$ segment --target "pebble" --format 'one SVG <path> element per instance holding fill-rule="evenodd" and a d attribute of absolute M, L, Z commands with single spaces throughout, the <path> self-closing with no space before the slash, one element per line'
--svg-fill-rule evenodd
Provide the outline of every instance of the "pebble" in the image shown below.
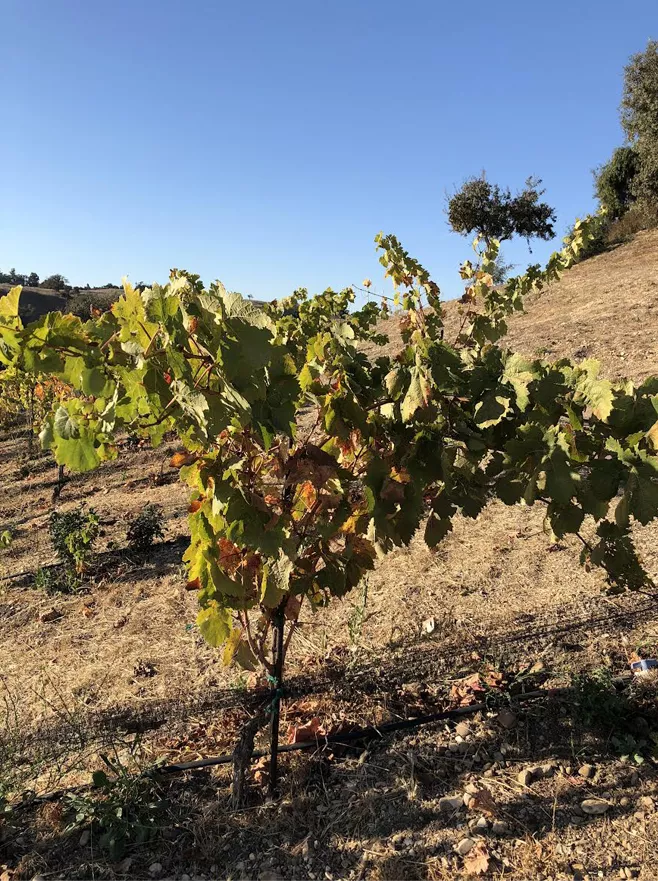
<path fill-rule="evenodd" d="M 181 881 L 191 881 L 191 876 L 187 874 L 183 874 L 181 877 Z"/>
<path fill-rule="evenodd" d="M 639 805 L 643 808 L 648 811 L 655 811 L 655 805 L 653 799 L 649 796 L 644 796 L 639 799 Z"/>
<path fill-rule="evenodd" d="M 150 865 L 148 870 L 151 875 L 155 876 L 161 873 L 163 868 L 161 863 L 155 862 Z"/>
<path fill-rule="evenodd" d="M 620 799 L 620 806 L 624 807 L 628 807 L 631 803 L 631 799 L 626 796 L 625 796 Z"/>
<path fill-rule="evenodd" d="M 517 781 L 523 786 L 527 786 L 531 783 L 533 778 L 533 772 L 529 769 L 523 769 L 517 776 Z"/>
<path fill-rule="evenodd" d="M 556 763 L 548 763 L 541 766 L 540 771 L 540 776 L 545 779 L 553 776 L 557 767 Z"/>
<path fill-rule="evenodd" d="M 456 735 L 463 737 L 467 737 L 471 732 L 469 724 L 465 722 L 461 722 L 456 725 L 455 731 Z"/>
<path fill-rule="evenodd" d="M 601 799 L 595 798 L 590 798 L 582 801 L 580 806 L 583 812 L 588 815 L 600 815 L 606 812 L 610 808 L 610 803 Z"/>
<path fill-rule="evenodd" d="M 489 825 L 487 820 L 485 817 L 481 817 L 476 821 L 475 826 L 476 830 L 481 831 L 487 830 Z"/>
<path fill-rule="evenodd" d="M 514 727 L 517 723 L 517 719 L 516 715 L 509 710 L 504 709 L 497 715 L 496 720 L 502 727 L 509 730 Z"/>
<path fill-rule="evenodd" d="M 89 842 L 91 838 L 91 831 L 87 829 L 82 832 L 79 842 L 79 847 L 85 847 Z"/>
<path fill-rule="evenodd" d="M 471 838 L 464 838 L 457 844 L 455 849 L 459 855 L 463 856 L 467 854 L 475 845 L 475 840 Z"/>
<path fill-rule="evenodd" d="M 453 812 L 459 810 L 463 805 L 463 798 L 460 796 L 446 796 L 440 798 L 438 804 L 440 810 L 446 812 Z"/>
<path fill-rule="evenodd" d="M 503 835 L 507 833 L 509 828 L 507 822 L 499 820 L 494 820 L 492 824 L 492 831 L 494 835 Z"/>
<path fill-rule="evenodd" d="M 585 779 L 589 779 L 593 777 L 595 773 L 595 769 L 593 765 L 589 764 L 583 764 L 579 769 L 578 774 Z"/>

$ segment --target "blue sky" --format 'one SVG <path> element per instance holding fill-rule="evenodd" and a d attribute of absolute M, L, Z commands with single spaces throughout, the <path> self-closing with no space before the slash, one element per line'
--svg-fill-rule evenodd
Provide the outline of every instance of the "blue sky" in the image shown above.
<path fill-rule="evenodd" d="M 431 270 L 447 296 L 458 294 L 457 266 L 469 253 L 469 243 L 449 231 L 444 212 L 446 191 L 485 168 L 489 178 L 516 189 L 530 173 L 542 177 L 562 235 L 571 219 L 593 208 L 591 171 L 623 140 L 618 118 L 623 65 L 658 32 L 656 0 L 539 3 L 339 0 L 332 2 L 153 0 L 0 0 L 3 51 L 0 99 L 5 119 L 0 151 L 3 208 L 0 217 L 0 268 L 66 274 L 72 283 L 165 280 L 172 265 L 198 272 L 207 283 L 218 276 L 229 287 L 263 299 L 284 295 L 299 286 L 340 288 L 369 276 L 382 287 L 372 238 L 380 230 L 397 233 L 407 248 Z M 532 258 L 522 242 L 506 246 L 505 257 L 521 265 L 547 256 L 556 244 L 537 243 Z"/>

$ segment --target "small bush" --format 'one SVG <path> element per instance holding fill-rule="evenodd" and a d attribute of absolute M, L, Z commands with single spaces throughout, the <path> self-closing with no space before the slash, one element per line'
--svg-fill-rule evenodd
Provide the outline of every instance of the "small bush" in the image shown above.
<path fill-rule="evenodd" d="M 150 503 L 147 503 L 139 513 L 132 520 L 127 531 L 127 539 L 130 549 L 139 553 L 143 553 L 150 549 L 154 541 L 164 537 L 163 522 L 163 512 L 161 506 Z"/>
<path fill-rule="evenodd" d="M 42 589 L 49 593 L 58 592 L 73 593 L 80 588 L 83 575 L 88 568 L 93 552 L 93 547 L 99 532 L 99 517 L 93 509 L 86 510 L 81 507 L 65 513 L 53 511 L 50 516 L 49 529 L 50 537 L 54 550 L 63 564 L 63 570 L 39 569 L 36 574 L 34 584 L 38 589 Z"/>
<path fill-rule="evenodd" d="M 158 820 L 163 809 L 163 803 L 158 794 L 155 783 L 147 777 L 132 773 L 117 762 L 112 762 L 105 756 L 101 756 L 111 771 L 111 776 L 104 771 L 96 771 L 93 775 L 94 789 L 83 795 L 68 796 L 68 808 L 72 817 L 67 830 L 89 828 L 92 834 L 98 836 L 97 840 L 100 847 L 113 860 L 121 859 L 130 848 L 143 845 L 154 838 L 159 831 Z"/>
<path fill-rule="evenodd" d="M 629 210 L 620 218 L 611 223 L 607 233 L 607 243 L 614 244 L 628 241 L 638 232 L 649 227 L 649 220 L 641 208 L 634 207 Z"/>

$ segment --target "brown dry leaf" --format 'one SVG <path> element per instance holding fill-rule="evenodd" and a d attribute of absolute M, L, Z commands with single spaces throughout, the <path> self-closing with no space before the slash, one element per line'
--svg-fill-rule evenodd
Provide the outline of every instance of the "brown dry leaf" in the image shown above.
<path fill-rule="evenodd" d="M 484 842 L 479 842 L 464 856 L 464 873 L 468 875 L 483 875 L 489 871 L 491 861 L 491 857 L 487 848 Z"/>
<path fill-rule="evenodd" d="M 269 778 L 269 757 L 265 756 L 259 759 L 252 767 L 254 780 L 257 784 L 262 785 L 266 783 Z"/>
<path fill-rule="evenodd" d="M 321 721 L 318 717 L 315 717 L 307 723 L 299 726 L 290 725 L 287 734 L 288 743 L 293 744 L 313 740 L 318 736 L 324 736 L 326 732 L 323 729 Z"/>
<path fill-rule="evenodd" d="M 188 591 L 193 591 L 201 589 L 201 585 L 200 578 L 199 577 L 187 582 L 185 588 Z"/>
<path fill-rule="evenodd" d="M 469 800 L 469 809 L 481 811 L 491 816 L 495 816 L 499 813 L 498 808 L 491 793 L 488 789 L 483 787 L 483 788 L 474 793 L 472 799 Z"/>
<path fill-rule="evenodd" d="M 202 506 L 203 502 L 203 499 L 196 499 L 191 502 L 188 507 L 188 513 L 193 514 L 198 512 Z"/>

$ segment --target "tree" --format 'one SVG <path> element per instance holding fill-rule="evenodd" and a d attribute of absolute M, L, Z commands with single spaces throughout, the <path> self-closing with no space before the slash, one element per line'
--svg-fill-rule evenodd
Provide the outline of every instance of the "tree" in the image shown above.
<path fill-rule="evenodd" d="M 24 283 L 28 286 L 35 287 L 39 286 L 39 277 L 37 273 L 31 272 Z"/>
<path fill-rule="evenodd" d="M 634 146 L 624 146 L 615 149 L 609 161 L 600 167 L 594 172 L 595 184 L 595 194 L 601 206 L 605 208 L 611 220 L 619 219 L 628 211 L 635 201 L 634 187 L 639 165 L 639 159 L 637 151 Z"/>
<path fill-rule="evenodd" d="M 527 178 L 524 189 L 513 196 L 508 188 L 504 189 L 489 182 L 484 175 L 468 179 L 448 201 L 448 219 L 453 230 L 461 235 L 481 234 L 485 239 L 503 241 L 517 235 L 527 239 L 537 237 L 546 240 L 554 237 L 553 224 L 556 218 L 554 210 L 545 202 L 539 201 L 545 190 L 540 189 L 541 179 Z"/>
<path fill-rule="evenodd" d="M 633 187 L 639 205 L 653 220 L 658 220 L 658 41 L 650 40 L 645 51 L 634 55 L 625 69 L 623 98 L 621 105 L 621 118 L 622 124 L 631 144 L 636 149 L 638 164 Z"/>
<path fill-rule="evenodd" d="M 40 286 L 44 288 L 59 291 L 65 290 L 69 283 L 67 278 L 60 274 L 53 274 L 42 281 Z"/>

